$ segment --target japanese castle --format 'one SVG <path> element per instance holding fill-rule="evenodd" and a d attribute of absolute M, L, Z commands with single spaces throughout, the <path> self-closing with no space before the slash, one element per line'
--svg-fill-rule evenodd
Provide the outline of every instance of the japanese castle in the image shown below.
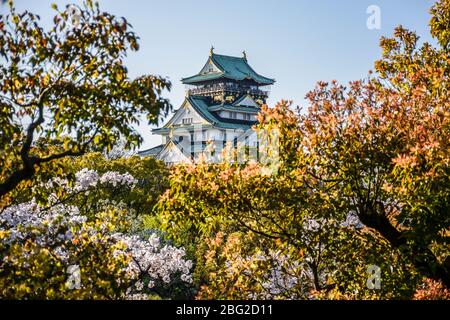
<path fill-rule="evenodd" d="M 235 147 L 239 143 L 249 147 L 257 147 L 256 135 L 251 128 L 256 122 L 256 116 L 260 109 L 261 105 L 265 103 L 270 91 L 270 87 L 276 80 L 259 75 L 248 63 L 245 50 L 242 57 L 237 57 L 215 54 L 212 47 L 208 60 L 198 74 L 181 80 L 186 86 L 186 97 L 180 108 L 176 110 L 172 118 L 161 128 L 153 129 L 152 133 L 162 135 L 162 144 L 153 148 L 139 152 L 139 156 L 152 156 L 169 164 L 183 162 L 194 161 L 208 148 L 217 159 L 225 146 L 231 144 Z"/>

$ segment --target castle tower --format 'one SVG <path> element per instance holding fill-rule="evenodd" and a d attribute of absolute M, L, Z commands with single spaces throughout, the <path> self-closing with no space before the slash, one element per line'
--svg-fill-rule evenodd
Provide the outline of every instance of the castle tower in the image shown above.
<path fill-rule="evenodd" d="M 261 105 L 265 103 L 270 91 L 270 86 L 276 81 L 260 75 L 253 70 L 248 63 L 245 50 L 242 57 L 237 57 L 215 54 L 212 47 L 209 56 L 203 68 L 195 75 L 181 80 L 186 86 L 186 97 L 180 108 L 176 110 L 174 115 L 163 127 L 152 130 L 152 132 L 163 136 L 163 145 L 139 152 L 140 156 L 153 156 L 169 164 L 195 160 L 205 149 L 207 145 L 213 148 L 218 156 L 227 142 L 235 143 L 241 140 L 251 147 L 257 141 L 251 137 L 251 128 L 256 122 L 256 116 L 260 109 Z"/>

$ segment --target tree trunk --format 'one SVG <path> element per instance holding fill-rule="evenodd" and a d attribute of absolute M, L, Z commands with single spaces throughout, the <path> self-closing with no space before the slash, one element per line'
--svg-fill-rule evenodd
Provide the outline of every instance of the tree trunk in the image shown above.
<path fill-rule="evenodd" d="M 434 280 L 440 281 L 448 288 L 450 288 L 450 274 L 445 265 L 439 263 L 436 257 L 426 245 L 413 244 L 409 244 L 403 233 L 397 230 L 390 222 L 387 218 L 385 212 L 379 212 L 372 206 L 359 211 L 358 215 L 362 223 L 368 227 L 372 228 L 379 232 L 393 247 L 398 249 L 407 256 L 418 272 L 423 275 Z"/>
<path fill-rule="evenodd" d="M 10 176 L 2 183 L 0 185 L 0 198 L 1 198 L 8 193 L 16 188 L 18 184 L 22 181 L 29 179 L 33 176 L 35 171 L 34 166 L 35 165 L 30 165 L 32 166 L 26 166 L 26 167 L 15 172 Z"/>

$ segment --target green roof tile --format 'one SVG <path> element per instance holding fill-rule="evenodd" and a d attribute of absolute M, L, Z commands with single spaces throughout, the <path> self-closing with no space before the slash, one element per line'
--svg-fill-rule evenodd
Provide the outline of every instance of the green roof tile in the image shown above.
<path fill-rule="evenodd" d="M 154 157 L 163 149 L 164 145 L 162 144 L 155 147 L 149 149 L 143 150 L 138 152 L 138 155 L 142 157 L 145 156 L 152 156 Z"/>
<path fill-rule="evenodd" d="M 250 107 L 236 106 L 228 104 L 221 104 L 217 105 L 214 105 L 209 107 L 209 111 L 215 112 L 218 111 L 229 111 L 236 112 L 234 111 L 240 112 L 253 113 L 258 113 L 260 110 L 260 108 L 254 107 Z"/>
<path fill-rule="evenodd" d="M 269 85 L 274 84 L 275 80 L 260 75 L 252 69 L 245 58 L 222 55 L 212 53 L 209 59 L 220 69 L 220 72 L 209 73 L 205 74 L 198 74 L 194 76 L 182 79 L 183 84 L 192 84 L 205 81 L 223 78 L 231 79 L 239 81 L 246 79 L 251 79 L 261 85 Z"/>
<path fill-rule="evenodd" d="M 200 116 L 210 123 L 210 125 L 218 128 L 227 129 L 238 129 L 247 130 L 251 128 L 257 121 L 251 121 L 236 119 L 232 119 L 222 118 L 217 115 L 214 111 L 210 110 L 211 107 L 207 104 L 207 97 L 190 95 L 190 96 L 186 97 L 186 101 L 189 102 L 196 112 L 198 112 Z M 152 133 L 163 134 L 167 133 L 171 130 L 168 126 L 170 125 L 170 120 L 166 125 L 160 128 L 152 129 Z M 225 105 L 225 109 L 226 108 L 233 111 L 239 111 L 237 107 L 230 105 Z M 194 126 L 182 126 L 182 128 L 187 130 L 194 129 Z M 256 109 L 255 107 L 250 109 Z"/>
<path fill-rule="evenodd" d="M 205 119 L 215 126 L 220 128 L 227 129 L 241 129 L 245 130 L 250 129 L 252 125 L 256 123 L 255 121 L 248 121 L 235 119 L 231 119 L 221 118 L 214 113 L 209 110 L 209 107 L 206 101 L 207 98 L 200 96 L 188 96 L 187 99 L 195 110 Z"/>

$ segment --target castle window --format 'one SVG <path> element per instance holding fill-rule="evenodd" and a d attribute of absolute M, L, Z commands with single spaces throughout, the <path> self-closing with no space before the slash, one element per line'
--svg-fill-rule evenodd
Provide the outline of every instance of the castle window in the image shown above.
<path fill-rule="evenodd" d="M 184 125 L 188 125 L 192 124 L 193 120 L 192 118 L 184 118 L 183 120 L 182 118 L 182 122 Z"/>
<path fill-rule="evenodd" d="M 243 115 L 244 119 L 245 120 L 246 120 L 250 121 L 252 117 L 251 116 L 250 114 L 245 114 Z"/>

